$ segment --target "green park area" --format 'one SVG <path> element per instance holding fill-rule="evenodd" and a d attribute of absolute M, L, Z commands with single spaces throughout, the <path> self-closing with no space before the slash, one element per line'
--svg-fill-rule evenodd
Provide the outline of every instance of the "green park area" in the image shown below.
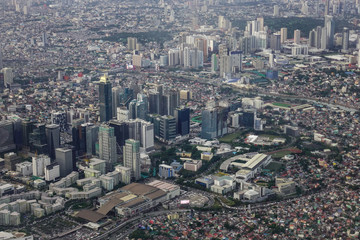
<path fill-rule="evenodd" d="M 284 103 L 275 102 L 271 104 L 278 107 L 291 108 L 292 106 L 292 105 Z"/>
<path fill-rule="evenodd" d="M 284 168 L 285 165 L 282 163 L 276 161 L 272 161 L 272 162 L 268 164 L 265 168 L 265 170 L 269 170 L 271 172 L 276 172 L 280 171 L 283 167 Z"/>
<path fill-rule="evenodd" d="M 242 132 L 234 132 L 236 133 L 229 134 L 219 139 L 220 142 L 227 143 L 232 143 L 232 141 L 238 138 L 242 135 Z"/>
<path fill-rule="evenodd" d="M 268 153 L 269 154 L 275 159 L 279 159 L 287 155 L 294 153 L 301 153 L 301 150 L 297 149 L 298 148 L 295 148 L 291 149 L 284 149 Z"/>

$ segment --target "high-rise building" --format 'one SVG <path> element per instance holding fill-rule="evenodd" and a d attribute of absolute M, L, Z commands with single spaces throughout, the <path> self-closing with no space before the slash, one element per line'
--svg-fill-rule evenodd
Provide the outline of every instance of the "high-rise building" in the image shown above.
<path fill-rule="evenodd" d="M 231 72 L 234 73 L 238 73 L 242 71 L 242 60 L 243 55 L 242 51 L 231 51 L 230 54 L 230 58 Z"/>
<path fill-rule="evenodd" d="M 343 50 L 347 51 L 349 48 L 349 29 L 345 27 L 344 26 L 343 32 L 342 47 Z"/>
<path fill-rule="evenodd" d="M 131 50 L 136 50 L 137 40 L 137 38 L 132 37 L 128 37 L 127 40 L 127 46 L 128 50 L 133 51 Z"/>
<path fill-rule="evenodd" d="M 325 0 L 325 5 L 324 16 L 325 16 L 329 15 L 330 1 L 331 0 Z"/>
<path fill-rule="evenodd" d="M 327 47 L 327 49 L 332 49 L 334 44 L 335 25 L 335 22 L 333 16 L 326 15 L 325 18 L 324 26 L 326 29 Z"/>
<path fill-rule="evenodd" d="M 123 148 L 123 158 L 124 166 L 130 168 L 131 170 L 132 177 L 136 178 L 134 179 L 138 181 L 141 177 L 140 166 L 140 145 L 139 141 L 133 139 L 129 139 L 125 141 L 125 144 Z"/>
<path fill-rule="evenodd" d="M 323 27 L 321 31 L 321 44 L 320 48 L 324 50 L 327 49 L 328 49 L 328 41 L 327 32 L 327 28 L 325 27 Z"/>
<path fill-rule="evenodd" d="M 60 176 L 60 167 L 58 163 L 55 162 L 46 166 L 45 167 L 44 172 L 46 182 L 47 181 L 53 181 L 59 178 Z"/>
<path fill-rule="evenodd" d="M 59 125 L 55 124 L 49 124 L 51 125 L 46 125 L 46 134 L 48 150 L 48 155 L 49 155 L 51 159 L 55 159 L 55 149 L 60 147 L 60 130 Z"/>
<path fill-rule="evenodd" d="M 202 111 L 202 122 L 201 137 L 207 139 L 211 139 L 216 138 L 223 135 L 227 133 L 227 118 L 228 112 L 227 108 L 220 107 L 217 107 L 213 108 L 208 108 Z"/>
<path fill-rule="evenodd" d="M 66 176 L 72 172 L 74 168 L 73 169 L 74 164 L 73 157 L 73 150 L 69 148 L 57 148 L 55 151 L 56 158 L 56 162 L 59 164 L 60 168 L 60 175 L 61 177 L 65 177 Z"/>
<path fill-rule="evenodd" d="M 112 92 L 111 90 L 112 88 L 107 76 L 105 75 L 100 79 L 99 88 L 99 98 L 100 104 L 99 102 L 100 108 L 100 122 L 106 122 L 112 119 Z"/>
<path fill-rule="evenodd" d="M 104 124 L 100 126 L 99 131 L 99 158 L 106 161 L 106 165 L 107 171 L 112 171 L 113 167 L 113 166 L 117 161 L 116 140 L 116 138 L 114 134 L 114 128 Z"/>
<path fill-rule="evenodd" d="M 179 106 L 180 102 L 180 96 L 179 91 L 173 90 L 171 90 L 166 94 L 162 96 L 162 107 L 163 107 L 160 112 L 160 115 L 169 115 L 173 116 L 174 114 L 174 109 Z"/>
<path fill-rule="evenodd" d="M 260 31 L 264 31 L 264 18 L 262 17 L 258 17 L 257 19 L 259 30 Z"/>
<path fill-rule="evenodd" d="M 126 122 L 124 121 L 112 120 L 109 122 L 109 126 L 113 128 L 114 128 L 114 134 L 116 138 L 116 142 L 117 146 L 124 146 L 125 144 L 125 140 L 128 139 L 129 139 L 129 128 Z M 117 148 L 118 150 L 120 149 L 118 148 Z"/>
<path fill-rule="evenodd" d="M 13 123 L 9 120 L 2 120 L 4 121 L 0 121 L 0 153 L 2 153 L 7 152 L 11 150 L 15 150 L 16 146 L 15 144 L 14 131 L 14 127 Z"/>
<path fill-rule="evenodd" d="M 22 123 L 22 138 L 23 146 L 28 147 L 30 146 L 30 140 L 29 138 L 31 133 L 33 132 L 34 124 L 33 122 L 28 120 L 24 120 Z"/>
<path fill-rule="evenodd" d="M 29 135 L 30 149 L 31 151 L 36 153 L 39 154 L 48 154 L 48 151 L 46 133 L 45 124 L 35 124 L 34 127 L 33 132 Z"/>
<path fill-rule="evenodd" d="M 13 82 L 14 77 L 12 68 L 4 68 L 3 67 L 2 72 L 4 75 L 4 84 L 7 86 L 9 86 L 14 83 Z"/>
<path fill-rule="evenodd" d="M 212 73 L 216 73 L 218 70 L 218 58 L 216 54 L 212 54 L 211 59 L 211 71 Z"/>
<path fill-rule="evenodd" d="M 119 87 L 113 87 L 112 90 L 112 116 L 115 117 L 117 116 L 117 108 L 120 107 L 120 98 L 121 88 Z"/>
<path fill-rule="evenodd" d="M 33 173 L 34 176 L 44 176 L 45 172 L 44 171 L 45 167 L 51 164 L 51 160 L 48 156 L 44 155 L 40 155 L 38 156 L 32 157 L 32 161 Z"/>
<path fill-rule="evenodd" d="M 62 132 L 67 131 L 68 129 L 67 119 L 67 115 L 65 111 L 61 112 L 57 112 L 53 111 L 52 113 L 51 111 L 51 123 L 59 125 L 61 133 Z"/>
<path fill-rule="evenodd" d="M 176 137 L 176 120 L 173 116 L 165 115 L 160 117 L 159 128 L 159 134 L 158 136 L 161 140 L 166 142 L 172 140 Z"/>
<path fill-rule="evenodd" d="M 99 126 L 93 125 L 89 126 L 87 126 L 86 131 L 86 153 L 89 155 L 96 155 L 96 145 L 98 141 L 98 138 Z"/>
<path fill-rule="evenodd" d="M 279 34 L 273 34 L 272 36 L 271 34 L 270 41 L 270 49 L 274 50 L 274 51 L 282 49 L 281 48 L 281 35 Z"/>
<path fill-rule="evenodd" d="M 297 30 L 294 31 L 294 43 L 296 44 L 300 44 L 301 31 L 297 29 Z"/>
<path fill-rule="evenodd" d="M 274 11 L 273 16 L 275 17 L 279 17 L 280 15 L 280 10 L 278 5 L 274 5 Z"/>
<path fill-rule="evenodd" d="M 176 126 L 176 130 L 177 134 L 184 135 L 186 135 L 190 133 L 190 109 L 188 108 L 176 108 L 175 111 Z"/>
<path fill-rule="evenodd" d="M 3 62 L 3 58 L 2 49 L 0 45 L 0 70 L 4 68 Z"/>
<path fill-rule="evenodd" d="M 17 154 L 13 152 L 9 152 L 4 155 L 4 166 L 7 170 L 11 171 L 15 171 L 16 169 L 16 164 L 20 163 L 21 162 L 21 158 Z"/>
<path fill-rule="evenodd" d="M 318 49 L 322 48 L 321 47 L 322 28 L 321 26 L 317 26 L 315 32 L 315 47 Z"/>
<path fill-rule="evenodd" d="M 281 38 L 281 42 L 282 44 L 286 42 L 287 40 L 287 28 L 281 28 L 280 31 Z"/>
<path fill-rule="evenodd" d="M 85 124 L 83 119 L 77 119 L 72 121 L 72 146 L 74 147 L 76 155 L 79 156 L 81 156 L 86 153 L 86 129 L 88 125 L 89 124 Z"/>
<path fill-rule="evenodd" d="M 315 37 L 316 33 L 314 29 L 312 30 L 311 30 L 309 34 L 309 38 L 308 45 L 311 47 L 315 47 L 316 43 L 315 41 Z"/>

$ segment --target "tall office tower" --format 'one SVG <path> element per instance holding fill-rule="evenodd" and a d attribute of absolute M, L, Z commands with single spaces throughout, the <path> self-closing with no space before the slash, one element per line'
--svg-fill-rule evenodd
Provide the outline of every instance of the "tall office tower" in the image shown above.
<path fill-rule="evenodd" d="M 132 37 L 128 37 L 127 40 L 127 46 L 128 50 L 133 51 L 131 50 L 136 50 L 137 40 L 137 38 Z"/>
<path fill-rule="evenodd" d="M 227 119 L 228 111 L 226 108 L 220 107 L 217 107 L 213 108 L 208 108 L 202 111 L 202 122 L 201 137 L 205 139 L 211 139 L 216 138 L 223 135 L 227 133 Z"/>
<path fill-rule="evenodd" d="M 345 27 L 344 26 L 343 32 L 342 47 L 343 50 L 347 51 L 349 48 L 349 29 Z"/>
<path fill-rule="evenodd" d="M 327 47 L 328 49 L 332 49 L 334 44 L 335 25 L 335 24 L 333 16 L 330 16 L 326 15 L 325 18 L 324 27 L 326 27 L 327 35 L 326 34 L 327 40 Z"/>
<path fill-rule="evenodd" d="M 207 39 L 205 38 L 196 38 L 195 41 L 195 47 L 201 51 L 202 51 L 203 55 L 203 61 L 206 62 L 207 62 L 208 54 L 208 48 Z"/>
<path fill-rule="evenodd" d="M 141 129 L 140 140 L 141 146 L 146 152 L 150 151 L 154 149 L 154 124 L 145 121 L 141 121 Z"/>
<path fill-rule="evenodd" d="M 45 124 L 36 124 L 34 127 L 33 132 L 29 135 L 30 149 L 31 151 L 36 153 L 39 154 L 46 154 L 48 153 L 47 140 L 46 135 Z"/>
<path fill-rule="evenodd" d="M 67 176 L 69 174 L 74 170 L 73 165 L 74 167 L 73 154 L 73 150 L 69 148 L 56 148 L 55 151 L 56 158 L 56 162 L 60 165 L 60 176 L 63 177 Z"/>
<path fill-rule="evenodd" d="M 0 93 L 5 87 L 4 74 L 0 69 Z"/>
<path fill-rule="evenodd" d="M 136 178 L 134 179 L 138 181 L 141 177 L 140 166 L 140 145 L 139 141 L 133 139 L 129 139 L 125 141 L 125 144 L 123 148 L 123 160 L 124 166 L 130 168 L 131 170 L 132 177 Z"/>
<path fill-rule="evenodd" d="M 358 58 L 357 61 L 358 59 L 358 63 L 357 67 L 360 68 L 360 50 L 359 48 L 358 54 Z"/>
<path fill-rule="evenodd" d="M 91 126 L 87 126 L 86 131 L 86 154 L 89 155 L 96 155 L 96 147 L 98 140 L 99 126 L 93 125 Z"/>
<path fill-rule="evenodd" d="M 328 44 L 327 33 L 327 28 L 325 27 L 323 27 L 321 33 L 321 47 L 319 48 L 324 49 L 322 50 L 328 49 L 328 45 L 327 42 Z"/>
<path fill-rule="evenodd" d="M 112 171 L 113 167 L 113 166 L 117 161 L 116 140 L 116 138 L 114 134 L 114 128 L 104 124 L 100 126 L 99 131 L 99 158 L 106 161 L 106 165 L 107 171 Z"/>
<path fill-rule="evenodd" d="M 119 87 L 113 87 L 112 90 L 112 115 L 113 117 L 117 116 L 117 108 L 121 106 L 120 104 L 120 100 L 121 88 Z"/>
<path fill-rule="evenodd" d="M 84 120 L 82 119 L 77 119 L 72 121 L 72 145 L 74 148 L 76 154 L 74 155 L 78 156 L 82 156 L 86 151 L 85 146 L 86 148 L 86 135 L 83 134 L 86 129 L 86 124 L 84 124 Z"/>
<path fill-rule="evenodd" d="M 298 29 L 294 31 L 294 43 L 296 44 L 300 44 L 300 36 L 301 34 L 300 29 L 299 31 Z"/>
<path fill-rule="evenodd" d="M 137 100 L 135 99 L 131 101 L 128 106 L 129 114 L 129 119 L 135 119 L 136 117 L 136 108 Z"/>
<path fill-rule="evenodd" d="M 127 139 L 129 139 L 129 128 L 126 122 L 124 121 L 111 120 L 109 123 L 109 126 L 113 128 L 114 128 L 114 134 L 116 138 L 117 149 L 120 153 L 121 150 L 119 148 L 120 146 L 124 146 L 126 138 Z"/>
<path fill-rule="evenodd" d="M 112 99 L 111 84 L 108 79 L 109 78 L 105 75 L 100 78 L 99 88 L 100 114 L 100 122 L 106 122 L 112 119 Z"/>
<path fill-rule="evenodd" d="M 314 28 L 313 30 L 311 30 L 309 34 L 309 38 L 308 45 L 311 47 L 315 47 L 316 43 L 315 41 L 315 37 L 316 33 Z"/>
<path fill-rule="evenodd" d="M 281 38 L 281 42 L 282 44 L 286 42 L 287 40 L 287 28 L 281 28 L 280 32 Z"/>
<path fill-rule="evenodd" d="M 13 82 L 14 77 L 12 68 L 4 68 L 3 67 L 2 72 L 4 75 L 4 83 L 6 87 L 7 85 L 7 87 L 11 85 Z"/>
<path fill-rule="evenodd" d="M 231 51 L 230 54 L 230 63 L 231 73 L 234 74 L 240 73 L 242 71 L 242 67 L 243 53 L 242 51 Z"/>
<path fill-rule="evenodd" d="M 176 120 L 173 116 L 169 116 L 163 115 L 165 116 L 161 116 L 158 120 L 158 124 L 154 123 L 154 128 L 156 127 L 155 125 L 157 125 L 158 129 L 158 135 L 157 135 L 160 139 L 161 140 L 165 142 L 173 140 L 176 136 Z M 157 132 L 155 129 L 154 132 Z"/>
<path fill-rule="evenodd" d="M 130 119 L 129 114 L 129 110 L 125 108 L 127 107 L 118 107 L 117 110 L 117 118 L 115 118 L 119 121 L 125 121 Z"/>
<path fill-rule="evenodd" d="M 330 5 L 329 7 L 330 3 L 330 0 L 325 0 L 325 5 L 324 16 L 325 16 L 329 15 L 329 11 Z"/>
<path fill-rule="evenodd" d="M 48 33 L 44 32 L 42 34 L 42 42 L 44 47 L 46 47 L 48 44 L 47 34 Z"/>
<path fill-rule="evenodd" d="M 23 146 L 28 147 L 30 146 L 30 141 L 29 139 L 30 135 L 33 131 L 34 126 L 34 122 L 33 122 L 29 120 L 26 120 L 22 122 L 22 134 Z"/>
<path fill-rule="evenodd" d="M 149 94 L 149 113 L 157 114 L 161 114 L 163 104 L 162 99 L 162 93 L 161 93 L 154 91 L 150 91 Z"/>
<path fill-rule="evenodd" d="M 169 115 L 174 116 L 174 109 L 178 107 L 180 103 L 180 96 L 179 91 L 173 90 L 171 90 L 166 94 L 162 96 L 162 103 L 163 108 L 161 111 L 160 115 Z"/>
<path fill-rule="evenodd" d="M 2 120 L 4 121 L 0 121 L 0 153 L 8 152 L 8 151 L 17 149 L 16 148 L 16 147 L 14 139 L 14 126 L 12 122 L 8 120 Z"/>
<path fill-rule="evenodd" d="M 176 66 L 180 64 L 180 53 L 179 49 L 170 49 L 168 53 L 168 65 L 171 66 Z"/>
<path fill-rule="evenodd" d="M 241 124 L 243 126 L 249 128 L 254 128 L 254 123 L 256 116 L 256 111 L 251 109 L 247 110 L 245 110 L 242 115 Z"/>
<path fill-rule="evenodd" d="M 49 165 L 51 164 L 51 160 L 48 156 L 44 155 L 40 155 L 38 156 L 32 157 L 32 161 L 33 173 L 34 176 L 44 176 L 44 168 Z"/>
<path fill-rule="evenodd" d="M 278 5 L 274 5 L 274 11 L 273 16 L 275 17 L 279 17 L 280 15 L 280 10 Z"/>
<path fill-rule="evenodd" d="M 7 170 L 11 171 L 15 171 L 16 169 L 16 164 L 20 163 L 21 162 L 21 158 L 17 154 L 13 152 L 9 152 L 9 153 L 4 154 L 4 166 Z"/>
<path fill-rule="evenodd" d="M 258 17 L 257 20 L 259 27 L 259 31 L 264 31 L 264 18 L 262 17 Z"/>
<path fill-rule="evenodd" d="M 175 110 L 175 114 L 174 114 L 176 121 L 176 133 L 182 135 L 186 135 L 190 133 L 190 109 L 188 108 L 178 108 L 176 109 Z"/>
<path fill-rule="evenodd" d="M 136 110 L 136 118 L 137 118 L 141 119 L 146 120 L 148 112 L 148 97 L 146 95 L 142 94 L 137 94 L 137 100 L 135 108 Z"/>
<path fill-rule="evenodd" d="M 57 112 L 53 111 L 52 113 L 51 111 L 51 123 L 59 125 L 60 129 L 60 132 L 64 132 L 68 130 L 67 117 L 67 115 L 65 111 L 63 112 Z"/>
<path fill-rule="evenodd" d="M 231 74 L 232 69 L 231 66 L 231 57 L 227 55 L 222 55 L 220 59 L 220 76 L 221 78 L 225 78 L 227 75 Z"/>
<path fill-rule="evenodd" d="M 269 64 L 270 68 L 273 68 L 274 66 L 274 55 L 275 54 L 271 53 L 269 55 Z"/>
<path fill-rule="evenodd" d="M 216 73 L 218 70 L 218 58 L 216 54 L 212 54 L 211 59 L 211 71 L 212 73 Z"/>
<path fill-rule="evenodd" d="M 270 41 L 270 49 L 274 50 L 275 51 L 280 50 L 281 48 L 281 35 L 279 34 L 273 34 L 272 36 L 271 34 Z"/>
<path fill-rule="evenodd" d="M 3 58 L 2 49 L 0 45 L 0 69 L 1 71 L 4 67 L 3 62 Z"/>
<path fill-rule="evenodd" d="M 317 26 L 315 32 L 315 47 L 318 49 L 322 48 L 321 47 L 321 38 L 322 30 L 321 26 Z"/>
<path fill-rule="evenodd" d="M 49 124 L 51 125 L 46 125 L 46 134 L 48 150 L 48 154 L 51 159 L 55 159 L 55 149 L 60 147 L 60 130 L 59 125 L 53 124 Z"/>

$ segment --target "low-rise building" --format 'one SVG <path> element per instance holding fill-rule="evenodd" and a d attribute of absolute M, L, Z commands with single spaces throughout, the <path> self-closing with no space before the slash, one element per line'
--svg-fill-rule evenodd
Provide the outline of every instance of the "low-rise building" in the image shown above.
<path fill-rule="evenodd" d="M 185 170 L 192 171 L 196 172 L 197 171 L 201 168 L 202 164 L 202 161 L 200 160 L 189 160 L 185 162 L 184 165 L 183 164 Z"/>
<path fill-rule="evenodd" d="M 221 194 L 225 194 L 235 189 L 236 185 L 236 183 L 232 177 L 228 176 L 224 176 L 218 177 L 220 176 L 214 176 L 214 186 L 213 184 L 210 188 L 213 192 Z"/>
<path fill-rule="evenodd" d="M 159 176 L 162 178 L 166 178 L 164 179 L 174 177 L 174 171 L 173 167 L 165 164 L 160 164 L 159 167 Z"/>
<path fill-rule="evenodd" d="M 32 165 L 32 163 L 30 162 L 24 162 L 16 164 L 16 171 L 20 173 L 23 176 L 31 176 L 33 172 Z"/>

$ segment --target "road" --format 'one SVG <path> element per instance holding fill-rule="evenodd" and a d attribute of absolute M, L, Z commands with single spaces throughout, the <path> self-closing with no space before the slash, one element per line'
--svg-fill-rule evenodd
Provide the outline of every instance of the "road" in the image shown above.
<path fill-rule="evenodd" d="M 138 223 L 137 221 L 140 220 L 146 219 L 150 217 L 154 217 L 156 216 L 163 215 L 171 213 L 188 212 L 192 210 L 186 209 L 179 209 L 177 210 L 170 210 L 158 211 L 145 214 L 142 214 L 129 219 L 127 221 L 123 222 L 119 225 L 112 229 L 111 229 L 104 233 L 92 239 L 96 240 L 105 239 L 106 239 L 110 236 L 117 233 L 117 232 L 122 231 L 125 227 L 129 230 L 128 225 L 135 226 L 133 225 Z M 122 239 L 120 238 L 115 238 L 118 239 Z M 135 223 L 134 223 L 135 221 L 137 222 Z"/>

